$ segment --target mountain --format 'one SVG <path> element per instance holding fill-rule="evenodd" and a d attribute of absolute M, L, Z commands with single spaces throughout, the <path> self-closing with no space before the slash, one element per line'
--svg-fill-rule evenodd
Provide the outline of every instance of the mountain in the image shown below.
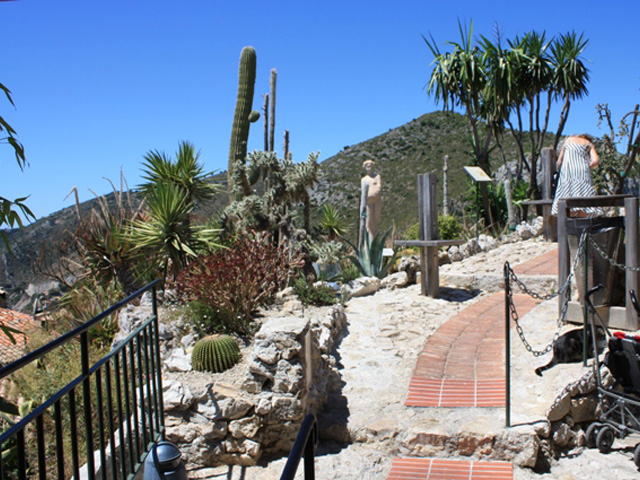
<path fill-rule="evenodd" d="M 417 173 L 435 173 L 441 186 L 444 155 L 448 155 L 448 196 L 460 206 L 472 185 L 462 167 L 471 163 L 468 125 L 464 116 L 451 112 L 434 112 L 422 116 L 369 140 L 345 148 L 320 164 L 319 183 L 312 196 L 316 205 L 331 204 L 341 212 L 351 227 L 348 237 L 354 239 L 357 234 L 358 206 L 360 195 L 360 179 L 364 173 L 362 161 L 373 158 L 383 181 L 381 229 L 385 229 L 394 224 L 399 234 L 418 221 Z M 32 271 L 32 261 L 41 253 L 43 245 L 56 245 L 77 228 L 79 218 L 73 205 L 36 221 L 21 230 L 15 229 L 5 231 L 12 247 L 12 254 L 7 252 L 4 242 L 0 242 L 0 287 L 9 293 L 8 305 L 28 309 L 24 294 L 27 290 L 30 297 L 41 291 L 55 290 L 56 286 Z M 195 215 L 205 219 L 217 213 L 226 202 L 226 194 L 205 205 L 200 205 Z M 84 218 L 93 208 L 97 208 L 97 198 L 80 204 L 80 214 Z M 507 141 L 504 146 L 510 158 L 515 158 L 515 144 Z M 226 184 L 226 172 L 221 172 L 215 180 Z M 114 193 L 105 197 L 110 204 L 116 203 Z M 442 189 L 437 198 L 442 204 Z M 133 193 L 134 201 L 139 201 Z"/>
<path fill-rule="evenodd" d="M 371 139 L 349 147 L 322 162 L 320 181 L 313 198 L 320 205 L 328 203 L 338 208 L 351 226 L 350 237 L 357 236 L 358 209 L 360 198 L 360 180 L 364 173 L 362 162 L 367 159 L 373 159 L 376 163 L 376 170 L 382 177 L 382 209 L 381 228 L 382 232 L 395 224 L 397 232 L 401 233 L 418 220 L 417 174 L 434 173 L 439 181 L 438 202 L 442 207 L 443 197 L 443 173 L 444 157 L 448 154 L 448 196 L 459 209 L 470 192 L 471 181 L 462 167 L 473 164 L 470 153 L 471 147 L 468 123 L 464 116 L 453 112 L 435 112 L 429 113 Z M 504 146 L 508 158 L 514 159 L 516 154 L 515 142 L 507 138 Z"/>

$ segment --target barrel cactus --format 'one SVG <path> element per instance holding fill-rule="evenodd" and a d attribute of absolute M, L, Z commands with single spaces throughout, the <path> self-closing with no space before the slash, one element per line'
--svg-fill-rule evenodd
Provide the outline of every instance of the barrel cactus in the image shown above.
<path fill-rule="evenodd" d="M 228 335 L 213 335 L 204 338 L 195 343 L 192 353 L 192 366 L 194 370 L 218 373 L 228 369 L 235 365 L 238 361 L 240 357 L 240 350 L 236 341 Z"/>

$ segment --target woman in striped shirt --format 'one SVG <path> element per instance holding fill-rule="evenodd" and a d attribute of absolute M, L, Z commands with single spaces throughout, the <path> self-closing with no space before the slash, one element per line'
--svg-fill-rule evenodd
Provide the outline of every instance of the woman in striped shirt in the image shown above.
<path fill-rule="evenodd" d="M 599 157 L 592 142 L 592 137 L 586 134 L 568 136 L 565 140 L 557 162 L 557 167 L 560 172 L 555 196 L 552 206 L 552 215 L 558 215 L 558 202 L 560 198 L 595 196 L 596 192 L 589 170 L 599 165 Z M 596 207 L 588 207 L 580 209 L 572 209 L 570 216 L 584 217 L 597 215 L 601 214 L 601 209 Z"/>

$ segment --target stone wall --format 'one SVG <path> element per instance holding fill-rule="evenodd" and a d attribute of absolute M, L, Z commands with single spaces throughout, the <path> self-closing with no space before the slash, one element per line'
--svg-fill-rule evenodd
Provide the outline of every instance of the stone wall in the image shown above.
<path fill-rule="evenodd" d="M 297 316 L 273 314 L 264 321 L 241 365 L 235 367 L 239 373 L 235 382 L 220 382 L 213 373 L 207 381 L 190 381 L 190 374 L 172 376 L 164 381 L 165 420 L 168 439 L 176 444 L 183 454 L 189 469 L 193 469 L 221 464 L 254 465 L 262 456 L 290 450 L 304 416 L 308 413 L 317 414 L 326 400 L 326 393 L 339 378 L 332 353 L 334 343 L 346 324 L 346 316 L 341 305 L 298 312 Z"/>

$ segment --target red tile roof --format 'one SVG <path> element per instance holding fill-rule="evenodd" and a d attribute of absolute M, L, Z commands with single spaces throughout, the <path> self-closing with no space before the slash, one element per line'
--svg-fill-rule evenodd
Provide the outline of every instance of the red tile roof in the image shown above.
<path fill-rule="evenodd" d="M 0 308 L 0 324 L 19 330 L 23 334 L 12 334 L 16 341 L 15 345 L 5 333 L 0 330 L 0 365 L 5 365 L 16 360 L 24 355 L 24 348 L 27 342 L 28 336 L 28 332 L 34 329 L 36 325 L 31 316 L 23 313 L 10 310 L 4 308 Z"/>

